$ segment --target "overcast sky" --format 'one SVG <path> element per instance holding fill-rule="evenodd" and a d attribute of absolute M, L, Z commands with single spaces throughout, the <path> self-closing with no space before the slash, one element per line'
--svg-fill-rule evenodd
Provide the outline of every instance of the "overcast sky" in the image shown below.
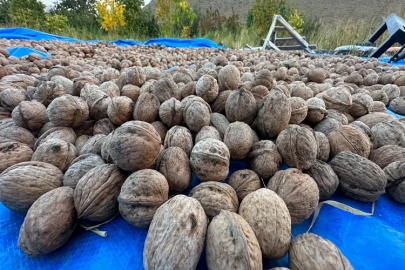
<path fill-rule="evenodd" d="M 42 2 L 47 6 L 53 5 L 53 3 L 57 0 L 39 0 Z M 146 6 L 151 0 L 144 0 Z"/>

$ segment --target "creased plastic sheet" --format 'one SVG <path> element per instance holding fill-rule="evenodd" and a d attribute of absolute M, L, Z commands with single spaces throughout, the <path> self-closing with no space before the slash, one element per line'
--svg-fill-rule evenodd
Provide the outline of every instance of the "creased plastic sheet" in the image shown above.
<path fill-rule="evenodd" d="M 43 59 L 47 57 L 47 56 L 51 56 L 51 54 L 48 54 L 31 48 L 25 47 L 14 47 L 10 48 L 7 48 L 8 53 L 9 51 L 10 56 L 17 57 L 19 58 L 22 57 L 29 55 L 31 53 L 36 53 L 42 56 Z"/>
<path fill-rule="evenodd" d="M 147 41 L 143 43 L 138 41 L 132 40 L 127 40 L 119 39 L 108 43 L 112 44 L 116 44 L 120 46 L 141 45 L 163 45 L 167 47 L 183 47 L 187 48 L 190 47 L 197 48 L 201 47 L 220 48 L 225 48 L 224 46 L 220 46 L 214 42 L 208 39 L 203 38 L 187 39 L 163 38 L 155 38 Z M 83 42 L 94 43 L 100 41 L 107 42 L 102 40 L 93 40 L 85 41 L 77 39 L 55 35 L 47 33 L 26 28 L 0 28 L 0 38 L 11 39 L 40 40 L 55 40 L 73 42 Z"/>

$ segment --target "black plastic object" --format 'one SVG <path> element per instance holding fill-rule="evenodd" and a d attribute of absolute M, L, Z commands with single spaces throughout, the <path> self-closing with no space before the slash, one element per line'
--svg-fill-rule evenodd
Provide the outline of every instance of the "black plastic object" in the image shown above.
<path fill-rule="evenodd" d="M 396 43 L 403 45 L 405 45 L 405 20 L 397 16 L 396 14 L 392 13 L 378 29 L 373 33 L 369 39 L 369 42 L 374 43 L 387 29 L 389 33 L 389 37 L 373 52 L 368 56 L 378 58 L 384 53 L 393 45 Z"/>
<path fill-rule="evenodd" d="M 394 62 L 395 63 L 396 63 L 401 60 L 405 59 L 405 46 L 404 44 L 396 54 L 395 52 L 395 55 L 390 59 L 388 63 Z"/>

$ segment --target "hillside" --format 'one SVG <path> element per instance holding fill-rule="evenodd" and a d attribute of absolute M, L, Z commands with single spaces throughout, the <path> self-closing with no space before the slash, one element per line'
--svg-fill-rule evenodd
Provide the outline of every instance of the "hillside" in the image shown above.
<path fill-rule="evenodd" d="M 394 12 L 399 16 L 405 17 L 405 1 L 401 0 L 388 0 L 384 1 L 378 0 L 307 0 L 303 1 L 291 0 L 286 0 L 301 12 L 308 16 L 315 16 L 323 21 L 322 23 L 334 25 L 340 21 L 364 19 L 376 19 L 382 22 L 383 18 Z M 223 15 L 229 16 L 232 15 L 232 10 L 238 15 L 241 21 L 245 22 L 249 8 L 253 5 L 254 0 L 188 0 L 192 7 L 204 14 L 207 9 L 217 10 Z M 153 10 L 155 9 L 157 0 L 152 0 L 148 6 Z"/>

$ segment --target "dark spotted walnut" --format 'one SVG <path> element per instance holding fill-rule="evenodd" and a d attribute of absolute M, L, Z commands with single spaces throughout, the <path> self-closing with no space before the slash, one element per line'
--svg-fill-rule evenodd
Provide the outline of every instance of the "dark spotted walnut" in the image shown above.
<path fill-rule="evenodd" d="M 261 188 L 261 181 L 257 174 L 254 171 L 250 170 L 238 170 L 233 173 L 230 177 L 228 181 L 228 184 L 235 190 L 238 197 L 239 201 L 241 201 L 249 194 Z"/>
<path fill-rule="evenodd" d="M 0 164 L 0 173 L 2 172 L 11 166 L 21 162 L 28 161 L 30 161 L 32 157 L 33 153 L 32 149 L 27 145 L 22 143 L 16 142 L 0 142 L 0 160 L 2 161 Z"/>

